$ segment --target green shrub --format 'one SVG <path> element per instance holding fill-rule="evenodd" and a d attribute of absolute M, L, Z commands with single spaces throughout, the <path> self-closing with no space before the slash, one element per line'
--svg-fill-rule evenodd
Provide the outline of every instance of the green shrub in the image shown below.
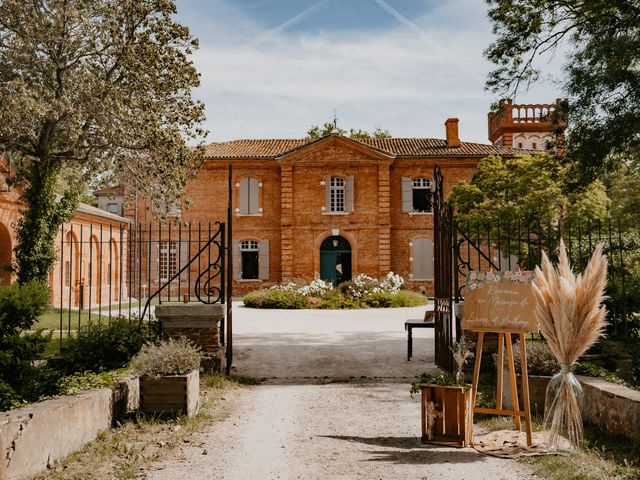
<path fill-rule="evenodd" d="M 59 395 L 76 395 L 82 391 L 106 387 L 114 385 L 119 378 L 123 376 L 124 370 L 114 370 L 98 373 L 90 372 L 90 371 L 78 373 L 60 378 L 57 383 L 58 391 Z"/>
<path fill-rule="evenodd" d="M 243 301 L 245 306 L 253 308 L 276 309 L 300 309 L 309 308 L 310 304 L 308 298 L 294 291 L 287 291 L 275 289 L 267 289 L 249 293 L 243 297 Z"/>
<path fill-rule="evenodd" d="M 127 365 L 133 356 L 138 353 L 144 344 L 158 340 L 157 325 L 155 321 L 150 325 L 145 323 L 141 324 L 136 320 L 131 320 L 125 317 L 112 318 L 110 323 L 94 324 L 83 327 L 76 336 L 65 340 L 62 345 L 60 356 L 50 360 L 50 364 L 65 374 L 89 371 L 98 372 L 122 368 Z"/>
<path fill-rule="evenodd" d="M 428 303 L 428 298 L 418 293 L 407 290 L 401 290 L 397 293 L 379 292 L 371 293 L 364 297 L 363 302 L 368 306 L 374 308 L 388 308 L 411 307 L 425 305 Z"/>
<path fill-rule="evenodd" d="M 41 358 L 51 335 L 43 335 L 41 331 L 28 333 L 24 331 L 30 329 L 45 310 L 48 304 L 49 292 L 47 286 L 36 282 L 32 282 L 21 285 L 15 284 L 5 287 L 0 287 L 0 405 L 3 409 L 12 407 L 23 402 L 36 400 L 40 395 L 38 382 L 41 377 L 38 368 L 34 366 L 34 361 Z"/>
<path fill-rule="evenodd" d="M 159 344 L 148 344 L 143 346 L 141 350 L 132 360 L 130 364 L 131 369 L 140 375 L 154 376 L 173 375 L 184 375 L 200 367 L 201 355 L 198 349 L 185 336 L 178 339 L 171 339 L 163 341 Z"/>
<path fill-rule="evenodd" d="M 545 340 L 526 341 L 527 351 L 527 366 L 528 374 L 533 375 L 544 375 L 549 376 L 557 373 L 560 369 L 559 364 Z M 516 341 L 513 348 L 514 361 L 517 372 L 520 372 L 520 342 Z"/>

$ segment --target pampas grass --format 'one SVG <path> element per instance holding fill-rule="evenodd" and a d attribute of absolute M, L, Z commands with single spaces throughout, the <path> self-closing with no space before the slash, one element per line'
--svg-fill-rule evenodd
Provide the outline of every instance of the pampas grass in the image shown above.
<path fill-rule="evenodd" d="M 544 252 L 541 267 L 536 267 L 533 288 L 536 302 L 535 313 L 541 331 L 562 368 L 561 372 L 556 380 L 557 390 L 556 397 L 546 404 L 544 422 L 550 444 L 556 446 L 560 443 L 562 433 L 566 434 L 572 446 L 577 447 L 582 439 L 583 431 L 579 402 L 576 392 L 581 387 L 569 369 L 603 333 L 605 325 L 606 309 L 603 304 L 607 275 L 607 259 L 602 253 L 602 244 L 597 246 L 583 274 L 575 275 L 571 268 L 564 243 L 561 240 L 558 265 L 555 269 Z"/>

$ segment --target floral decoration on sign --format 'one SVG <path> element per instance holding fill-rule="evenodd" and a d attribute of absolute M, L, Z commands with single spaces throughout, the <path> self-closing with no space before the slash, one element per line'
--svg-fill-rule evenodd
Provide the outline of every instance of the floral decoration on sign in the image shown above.
<path fill-rule="evenodd" d="M 467 282 L 466 286 L 467 290 L 474 290 L 484 283 L 493 282 L 506 281 L 510 283 L 528 284 L 532 282 L 533 276 L 533 272 L 529 271 L 508 271 L 504 272 L 484 271 L 472 271 L 467 274 Z"/>

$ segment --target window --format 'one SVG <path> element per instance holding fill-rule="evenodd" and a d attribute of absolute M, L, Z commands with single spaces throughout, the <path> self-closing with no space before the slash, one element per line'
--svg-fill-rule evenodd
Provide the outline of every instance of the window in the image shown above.
<path fill-rule="evenodd" d="M 120 214 L 120 208 L 118 204 L 119 203 L 108 203 L 107 206 L 107 211 L 114 214 Z"/>
<path fill-rule="evenodd" d="M 411 243 L 412 257 L 412 280 L 429 280 L 434 278 L 434 272 L 433 243 L 431 239 L 421 238 L 417 238 Z"/>
<path fill-rule="evenodd" d="M 260 186 L 259 180 L 255 178 L 242 178 L 239 183 L 240 193 L 239 197 L 240 203 L 239 209 L 237 210 L 239 214 L 246 215 L 253 215 L 261 213 L 259 206 Z"/>
<path fill-rule="evenodd" d="M 259 279 L 259 246 L 257 241 L 253 240 L 246 240 L 241 242 L 240 241 L 241 261 L 241 279 Z"/>
<path fill-rule="evenodd" d="M 537 150 L 538 146 L 537 148 L 537 144 L 538 143 L 534 142 L 532 144 L 532 149 Z"/>
<path fill-rule="evenodd" d="M 433 207 L 433 202 L 431 186 L 431 181 L 426 178 L 415 178 L 412 183 L 412 210 L 415 212 L 431 212 Z"/>
<path fill-rule="evenodd" d="M 331 177 L 330 190 L 330 212 L 345 212 L 345 182 L 343 178 L 337 177 Z"/>
<path fill-rule="evenodd" d="M 432 192 L 433 182 L 428 178 L 423 177 L 412 179 L 409 177 L 401 177 L 402 211 L 408 213 L 430 213 L 433 209 L 433 190 Z"/>
<path fill-rule="evenodd" d="M 177 245 L 177 241 L 160 241 L 159 258 L 159 265 L 160 277 L 163 282 L 173 277 L 177 272 L 178 258 Z"/>

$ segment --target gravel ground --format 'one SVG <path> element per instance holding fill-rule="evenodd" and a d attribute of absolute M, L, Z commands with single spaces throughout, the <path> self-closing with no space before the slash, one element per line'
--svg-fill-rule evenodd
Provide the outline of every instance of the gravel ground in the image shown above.
<path fill-rule="evenodd" d="M 142 475 L 154 480 L 189 479 L 267 480 L 274 479 L 511 479 L 534 478 L 527 467 L 515 461 L 484 456 L 471 449 L 458 449 L 422 445 L 420 441 L 420 416 L 418 399 L 409 396 L 409 382 L 424 371 L 438 372 L 434 362 L 433 329 L 414 330 L 414 356 L 409 363 L 406 359 L 406 334 L 403 323 L 409 319 L 422 319 L 427 307 L 338 311 L 254 310 L 235 303 L 234 308 L 234 366 L 239 375 L 268 379 L 264 385 L 239 388 L 229 392 L 216 408 L 222 420 L 149 469 Z M 346 383 L 331 383 L 341 379 Z"/>
<path fill-rule="evenodd" d="M 421 445 L 419 437 L 419 403 L 408 395 L 408 385 L 396 383 L 374 383 L 370 384 L 268 385 L 245 387 L 229 392 L 219 407 L 230 414 L 208 431 L 197 435 L 170 457 L 152 466 L 144 475 L 147 479 L 164 480 L 187 478 L 192 480 L 209 479 L 249 480 L 270 479 L 451 479 L 458 480 L 481 479 L 489 480 L 534 478 L 527 466 L 514 461 L 484 456 L 471 449 L 460 449 Z"/>

